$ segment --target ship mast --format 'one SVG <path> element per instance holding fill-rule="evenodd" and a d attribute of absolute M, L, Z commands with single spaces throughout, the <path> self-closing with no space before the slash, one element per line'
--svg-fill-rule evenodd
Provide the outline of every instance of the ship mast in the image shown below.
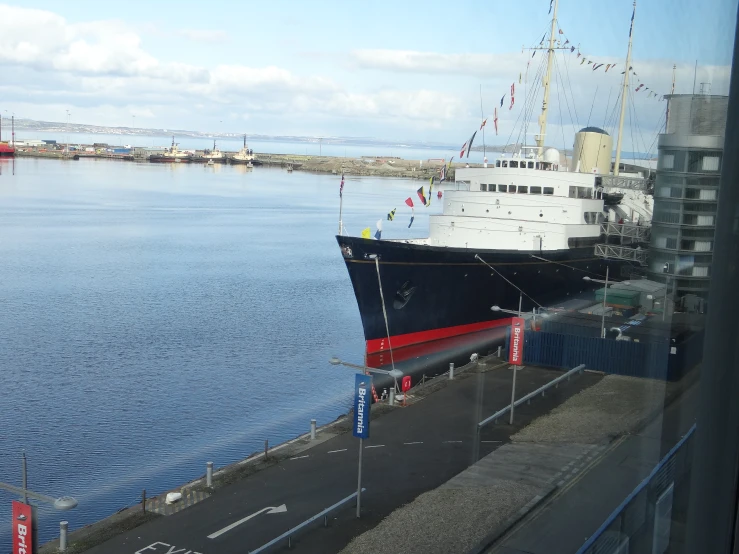
<path fill-rule="evenodd" d="M 665 122 L 665 128 L 664 132 L 667 133 L 668 131 L 669 109 L 669 100 L 668 100 L 666 109 Z M 676 66 L 674 63 L 673 68 L 672 81 L 671 94 L 672 95 L 674 95 L 675 87 L 675 78 Z"/>
<path fill-rule="evenodd" d="M 539 123 L 540 131 L 535 140 L 538 148 L 538 156 L 542 156 L 546 132 L 548 108 L 550 93 L 550 84 L 552 67 L 554 56 L 555 33 L 557 22 L 557 18 L 558 0 L 554 0 L 553 15 L 551 24 L 551 28 L 547 62 L 547 70 L 544 79 L 544 95 L 542 108 L 542 112 L 539 117 Z"/>
<path fill-rule="evenodd" d="M 614 176 L 618 176 L 621 157 L 621 152 L 625 111 L 628 92 L 629 74 L 631 66 L 632 38 L 635 13 L 636 0 L 634 0 L 629 37 L 629 39 L 624 76 L 619 124 L 615 163 L 613 172 Z"/>

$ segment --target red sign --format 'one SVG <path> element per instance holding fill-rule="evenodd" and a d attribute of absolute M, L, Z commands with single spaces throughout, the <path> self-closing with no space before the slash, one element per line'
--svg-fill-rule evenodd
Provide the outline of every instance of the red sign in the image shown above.
<path fill-rule="evenodd" d="M 32 537 L 32 507 L 19 501 L 12 501 L 12 527 L 13 549 L 13 554 L 31 554 L 33 550 Z"/>
<path fill-rule="evenodd" d="M 523 365 L 524 333 L 524 319 L 519 317 L 512 318 L 511 334 L 509 348 L 509 363 L 515 365 Z"/>
<path fill-rule="evenodd" d="M 402 380 L 402 392 L 405 392 L 411 389 L 411 377 L 409 376 L 405 376 Z"/>

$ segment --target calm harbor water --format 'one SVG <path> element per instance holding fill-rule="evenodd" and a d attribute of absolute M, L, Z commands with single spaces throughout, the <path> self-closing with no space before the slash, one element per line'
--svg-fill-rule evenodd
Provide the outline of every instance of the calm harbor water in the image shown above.
<path fill-rule="evenodd" d="M 361 363 L 364 345 L 359 313 L 336 242 L 339 179 L 335 176 L 236 166 L 134 164 L 104 160 L 66 161 L 22 158 L 0 163 L 0 363 L 3 384 L 0 406 L 0 480 L 20 485 L 20 452 L 28 453 L 30 489 L 52 496 L 75 495 L 80 507 L 64 513 L 40 506 L 41 542 L 58 535 L 58 521 L 68 519 L 73 530 L 138 501 L 142 488 L 151 496 L 203 474 L 208 459 L 221 466 L 261 449 L 266 438 L 272 445 L 307 431 L 311 417 L 323 425 L 349 409 L 353 375 L 326 362 L 333 355 Z M 357 234 L 397 207 L 396 221 L 384 221 L 384 237 L 424 236 L 428 227 L 428 213 L 441 208 L 417 209 L 414 227 L 407 229 L 410 212 L 402 202 L 420 186 L 416 181 L 349 177 L 344 192 L 344 220 L 349 233 Z M 9 521 L 10 494 L 0 491 L 0 521 Z M 9 525 L 0 525 L 0 552 L 10 551 Z"/>

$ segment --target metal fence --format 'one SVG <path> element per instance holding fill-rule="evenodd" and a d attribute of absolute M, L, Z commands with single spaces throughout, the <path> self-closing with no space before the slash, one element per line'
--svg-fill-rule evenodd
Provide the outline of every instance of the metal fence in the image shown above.
<path fill-rule="evenodd" d="M 668 363 L 669 343 L 646 343 L 608 340 L 599 338 L 546 332 L 524 332 L 524 363 L 542 365 L 560 368 L 570 368 L 583 363 L 589 369 L 602 371 L 611 374 L 649 378 L 665 380 L 668 375 Z"/>
<path fill-rule="evenodd" d="M 634 554 L 638 553 L 663 554 L 670 550 L 670 541 L 674 540 L 672 522 L 676 519 L 674 512 L 681 510 L 684 503 L 681 499 L 688 490 L 695 424 L 688 432 L 667 454 L 652 471 L 616 509 L 594 534 L 585 543 L 576 554 Z"/>

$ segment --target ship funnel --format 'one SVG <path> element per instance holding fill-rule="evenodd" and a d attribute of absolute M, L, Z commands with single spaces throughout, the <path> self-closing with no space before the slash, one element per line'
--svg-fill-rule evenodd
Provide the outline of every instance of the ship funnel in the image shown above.
<path fill-rule="evenodd" d="M 613 139 L 607 132 L 602 129 L 595 127 L 586 127 L 576 133 L 571 162 L 570 170 L 574 172 L 604 174 L 609 174 L 611 170 L 611 164 L 613 148 Z"/>

